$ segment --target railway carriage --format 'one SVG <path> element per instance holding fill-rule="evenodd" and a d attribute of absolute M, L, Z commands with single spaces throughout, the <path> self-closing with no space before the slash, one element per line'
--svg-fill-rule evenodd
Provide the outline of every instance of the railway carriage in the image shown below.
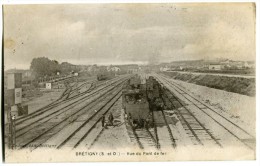
<path fill-rule="evenodd" d="M 147 92 L 148 100 L 152 102 L 156 100 L 156 98 L 159 98 L 160 96 L 160 85 L 157 80 L 150 76 L 146 82 L 147 82 Z"/>
<path fill-rule="evenodd" d="M 163 87 L 154 77 L 150 76 L 147 80 L 147 92 L 148 100 L 150 104 L 150 107 L 151 111 L 160 111 L 164 109 L 165 109 L 164 101 L 162 99 L 162 89 Z"/>

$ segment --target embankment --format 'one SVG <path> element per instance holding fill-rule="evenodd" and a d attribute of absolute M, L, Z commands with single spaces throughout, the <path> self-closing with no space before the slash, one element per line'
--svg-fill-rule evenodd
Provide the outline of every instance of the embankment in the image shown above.
<path fill-rule="evenodd" d="M 199 85 L 206 86 L 212 88 L 224 90 L 230 92 L 232 92 L 249 96 L 255 96 L 255 78 L 230 77 L 226 76 L 212 75 L 201 75 L 189 73 L 169 72 L 161 72 L 165 75 L 169 76 L 174 79 L 196 84 Z"/>

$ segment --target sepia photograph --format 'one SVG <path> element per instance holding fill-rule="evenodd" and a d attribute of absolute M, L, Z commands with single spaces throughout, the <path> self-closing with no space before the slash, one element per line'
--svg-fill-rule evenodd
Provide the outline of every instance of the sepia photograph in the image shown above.
<path fill-rule="evenodd" d="M 2 4 L 3 35 L 2 60 L 2 123 L 3 136 L 2 140 L 4 163 L 74 162 L 139 161 L 145 162 L 158 161 L 227 161 L 256 160 L 256 6 L 255 2 L 237 3 L 233 2 L 225 3 L 114 3 L 28 4 Z"/>

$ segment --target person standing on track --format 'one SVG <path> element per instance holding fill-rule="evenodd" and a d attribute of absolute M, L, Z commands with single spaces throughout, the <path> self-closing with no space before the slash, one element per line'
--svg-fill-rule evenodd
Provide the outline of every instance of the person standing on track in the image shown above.
<path fill-rule="evenodd" d="M 103 128 L 105 125 L 105 115 L 103 113 L 102 117 L 102 121 L 101 119 L 102 125 Z"/>
<path fill-rule="evenodd" d="M 110 112 L 108 119 L 109 120 L 109 124 L 112 125 L 113 125 L 113 122 L 114 118 L 112 113 Z"/>

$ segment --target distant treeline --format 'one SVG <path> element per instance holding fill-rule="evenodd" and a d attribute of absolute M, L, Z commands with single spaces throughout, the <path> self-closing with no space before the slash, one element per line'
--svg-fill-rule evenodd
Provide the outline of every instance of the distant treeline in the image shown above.
<path fill-rule="evenodd" d="M 59 64 L 59 62 L 55 60 L 51 60 L 45 57 L 37 57 L 39 58 L 34 58 L 31 63 L 30 68 L 31 69 L 33 73 L 36 78 L 48 76 L 53 76 L 58 74 L 56 73 L 65 74 L 66 74 L 72 71 L 76 72 L 79 71 L 79 67 L 78 69 L 76 65 L 73 65 L 66 62 Z"/>

